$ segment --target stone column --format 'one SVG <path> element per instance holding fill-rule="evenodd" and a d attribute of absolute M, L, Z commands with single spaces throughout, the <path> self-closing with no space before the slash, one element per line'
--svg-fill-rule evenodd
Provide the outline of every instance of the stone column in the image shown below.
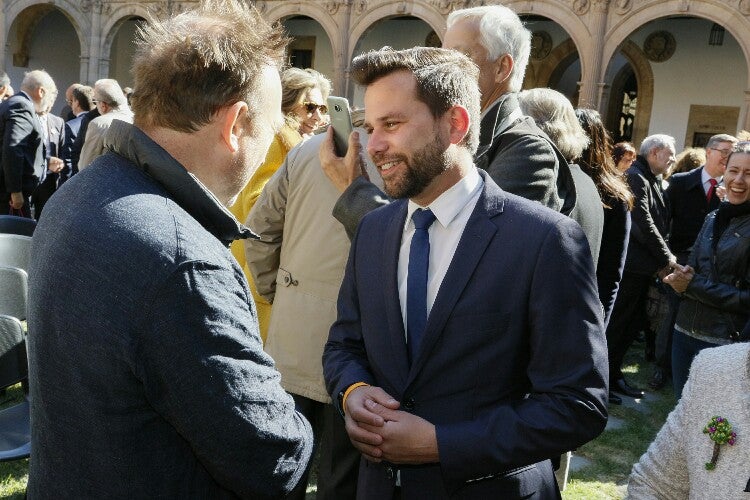
<path fill-rule="evenodd" d="M 602 66 L 602 56 L 609 4 L 610 0 L 591 0 L 593 5 L 592 11 L 590 15 L 591 20 L 590 27 L 590 31 L 592 38 L 588 60 L 588 71 L 586 75 L 582 75 L 582 82 L 579 102 L 579 106 L 590 107 L 599 110 L 601 103 L 600 81 L 604 72 Z"/>
<path fill-rule="evenodd" d="M 95 0 L 93 1 L 85 1 L 82 6 L 82 12 L 91 12 L 91 30 L 89 38 L 89 44 L 88 71 L 84 83 L 91 85 L 100 78 L 100 66 L 102 35 L 101 33 L 103 2 L 102 0 Z"/>
<path fill-rule="evenodd" d="M 744 92 L 744 102 L 741 110 L 740 111 L 740 119 L 741 129 L 748 131 L 750 131 L 750 89 Z"/>
<path fill-rule="evenodd" d="M 4 48 L 0 54 L 0 71 L 5 71 L 6 58 L 5 58 L 7 39 L 7 34 L 11 26 L 6 26 L 5 4 L 0 10 L 0 27 L 2 27 L 2 32 L 0 32 L 0 47 Z"/>
<path fill-rule="evenodd" d="M 331 40 L 334 50 L 333 56 L 334 60 L 334 73 L 332 76 L 332 95 L 347 96 L 349 59 L 348 61 L 349 43 L 349 34 L 351 22 L 351 17 L 352 7 L 351 0 L 338 0 L 329 2 L 327 6 L 329 11 L 333 16 L 337 26 L 337 34 L 338 38 L 335 42 Z"/>

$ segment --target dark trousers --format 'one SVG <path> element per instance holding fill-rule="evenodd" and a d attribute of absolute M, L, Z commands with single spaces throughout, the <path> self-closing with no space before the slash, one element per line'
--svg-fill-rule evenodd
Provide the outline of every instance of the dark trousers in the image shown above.
<path fill-rule="evenodd" d="M 702 350 L 706 348 L 716 347 L 717 345 L 694 338 L 676 330 L 673 333 L 672 356 L 672 375 L 674 391 L 676 398 L 680 399 L 685 384 L 688 378 L 690 367 L 695 356 Z"/>
<path fill-rule="evenodd" d="M 318 465 L 317 490 L 316 499 L 323 500 L 356 499 L 356 490 L 360 458 L 360 454 L 351 443 L 345 429 L 344 421 L 332 404 L 327 404 L 297 395 L 292 394 L 297 410 L 307 418 L 313 429 L 316 446 L 320 450 Z M 294 500 L 304 500 L 310 471 L 309 469 L 298 485 L 286 498 Z"/>
<path fill-rule="evenodd" d="M 672 369 L 672 344 L 674 327 L 681 299 L 668 284 L 665 288 L 667 291 L 668 312 L 657 333 L 655 354 L 656 358 L 656 365 L 667 374 L 671 373 Z"/>
<path fill-rule="evenodd" d="M 641 326 L 644 308 L 649 286 L 652 278 L 648 276 L 624 272 L 608 326 L 606 332 L 608 347 L 610 382 L 623 377 L 621 368 L 625 354 L 636 337 Z"/>

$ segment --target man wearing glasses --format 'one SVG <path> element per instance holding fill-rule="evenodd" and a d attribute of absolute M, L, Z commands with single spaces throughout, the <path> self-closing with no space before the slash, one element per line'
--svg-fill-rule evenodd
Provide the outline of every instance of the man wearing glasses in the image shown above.
<path fill-rule="evenodd" d="M 706 146 L 706 163 L 702 167 L 689 172 L 676 174 L 670 177 L 666 194 L 671 222 L 670 227 L 669 247 L 680 265 L 685 265 L 693 245 L 708 213 L 716 209 L 721 201 L 721 184 L 728 156 L 737 140 L 734 136 L 724 134 L 711 136 Z M 653 389 L 658 390 L 668 382 L 671 371 L 671 339 L 680 298 L 668 287 L 669 314 L 661 326 L 657 334 L 656 357 L 656 368 L 648 385 Z"/>

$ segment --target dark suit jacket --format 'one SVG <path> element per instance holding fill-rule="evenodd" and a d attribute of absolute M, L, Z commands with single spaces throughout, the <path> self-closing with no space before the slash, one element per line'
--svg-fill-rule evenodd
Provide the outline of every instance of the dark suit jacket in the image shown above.
<path fill-rule="evenodd" d="M 486 185 L 466 226 L 430 314 L 420 348 L 413 363 L 409 365 L 397 283 L 398 258 L 407 207 L 406 200 L 399 200 L 365 216 L 354 239 L 338 301 L 338 318 L 331 329 L 323 358 L 325 380 L 333 399 L 349 385 L 360 381 L 379 386 L 402 403 L 401 408 L 435 423 L 441 464 L 400 467 L 403 499 L 442 499 L 454 494 L 462 498 L 516 498 L 538 491 L 541 499 L 555 496 L 550 464 L 532 465 L 588 442 L 603 430 L 607 416 L 607 357 L 600 306 L 589 248 L 581 228 L 567 217 L 499 189 L 486 173 L 480 171 Z M 375 499 L 391 498 L 394 486 L 392 466 L 362 462 L 358 498 Z"/>
<path fill-rule="evenodd" d="M 89 122 L 101 115 L 96 107 L 95 108 L 79 116 L 81 120 L 78 133 L 71 146 L 70 147 L 70 152 L 72 167 L 72 176 L 78 172 L 78 164 L 82 148 L 85 141 L 85 138 Z"/>
<path fill-rule="evenodd" d="M 596 273 L 600 300 L 603 308 L 605 329 L 608 324 L 619 288 L 619 284 L 622 279 L 631 227 L 631 214 L 625 202 L 609 197 L 603 201 L 609 208 L 604 208 L 604 221 L 601 246 Z"/>
<path fill-rule="evenodd" d="M 626 172 L 626 178 L 634 197 L 634 206 L 631 214 L 632 224 L 626 259 L 625 270 L 631 273 L 650 276 L 668 264 L 671 254 L 667 244 L 669 213 L 660 180 L 651 172 L 646 159 L 639 155 L 636 160 Z"/>
<path fill-rule="evenodd" d="M 65 122 L 65 134 L 64 155 L 65 167 L 61 173 L 58 185 L 61 185 L 74 174 L 74 166 L 77 172 L 77 165 L 80 154 L 80 149 L 74 150 L 74 144 L 79 134 L 84 117 L 87 113 L 81 113 L 76 117 Z"/>
<path fill-rule="evenodd" d="M 48 133 L 49 133 L 45 147 L 45 155 L 47 159 L 52 156 L 60 158 L 65 162 L 65 157 L 67 153 L 65 149 L 65 124 L 61 117 L 51 114 L 47 114 L 40 120 L 47 120 Z M 47 201 L 56 190 L 59 184 L 60 173 L 54 173 L 42 168 L 47 171 L 41 176 L 42 180 L 32 195 L 35 208 L 35 216 L 38 219 Z M 61 172 L 65 172 L 65 166 Z"/>
<path fill-rule="evenodd" d="M 476 165 L 480 168 L 485 169 L 495 182 L 506 191 L 540 203 L 556 211 L 569 215 L 576 202 L 576 194 L 572 176 L 566 160 L 532 118 L 520 115 L 520 109 L 516 93 L 510 93 L 505 95 L 487 110 L 480 124 L 480 133 L 479 148 L 475 156 Z M 515 112 L 519 118 L 506 124 L 506 120 Z"/>
<path fill-rule="evenodd" d="M 669 246 L 680 264 L 685 264 L 694 243 L 708 213 L 718 208 L 720 201 L 717 196 L 713 196 L 711 202 L 707 202 L 701 178 L 704 166 L 689 172 L 676 174 L 669 178 L 670 183 L 666 191 L 666 197 L 668 201 L 669 213 L 671 220 L 669 238 Z"/>
<path fill-rule="evenodd" d="M 591 178 L 576 164 L 567 165 L 574 180 L 576 197 L 576 203 L 569 215 L 574 220 L 581 226 L 589 242 L 593 260 L 597 268 L 602 243 L 604 220 L 604 208 L 596 186 Z"/>
<path fill-rule="evenodd" d="M 8 193 L 17 192 L 23 192 L 25 197 L 29 197 L 38 185 L 44 157 L 40 124 L 36 115 L 33 103 L 25 93 L 19 92 L 0 105 L 0 143 L 2 174 L 0 178 L 0 193 L 6 194 L 5 199 L 10 198 Z"/>

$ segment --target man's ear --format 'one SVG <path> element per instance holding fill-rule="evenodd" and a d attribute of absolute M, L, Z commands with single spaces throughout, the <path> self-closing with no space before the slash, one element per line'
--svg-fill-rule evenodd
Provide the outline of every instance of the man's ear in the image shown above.
<path fill-rule="evenodd" d="M 470 126 L 470 120 L 468 111 L 462 106 L 455 105 L 447 111 L 450 125 L 450 144 L 457 144 L 461 142 L 467 134 Z"/>
<path fill-rule="evenodd" d="M 496 60 L 494 64 L 495 78 L 495 83 L 502 83 L 506 81 L 510 76 L 514 66 L 514 62 L 512 56 L 506 53 L 502 55 Z"/>
<path fill-rule="evenodd" d="M 224 143 L 233 154 L 239 149 L 239 137 L 243 135 L 246 127 L 251 126 L 246 117 L 248 110 L 248 106 L 246 102 L 242 101 L 238 101 L 230 106 L 223 108 L 220 112 L 221 136 Z"/>

